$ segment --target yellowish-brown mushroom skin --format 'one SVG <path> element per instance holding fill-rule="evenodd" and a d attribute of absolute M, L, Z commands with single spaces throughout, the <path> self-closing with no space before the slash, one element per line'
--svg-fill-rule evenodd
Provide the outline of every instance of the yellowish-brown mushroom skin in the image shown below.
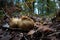
<path fill-rule="evenodd" d="M 24 30 L 29 30 L 33 29 L 34 25 L 34 21 L 30 18 L 26 16 L 22 16 L 18 21 L 18 27 L 23 29 Z"/>
<path fill-rule="evenodd" d="M 11 28 L 21 28 L 23 30 L 27 31 L 28 29 L 28 31 L 32 29 L 33 29 L 34 25 L 34 21 L 30 18 L 26 16 L 22 16 L 21 18 L 11 18 L 10 22 L 9 23 Z"/>
<path fill-rule="evenodd" d="M 15 28 L 19 19 L 17 18 L 11 18 L 9 22 L 10 28 Z M 17 25 L 17 27 L 18 27 L 18 26 Z"/>

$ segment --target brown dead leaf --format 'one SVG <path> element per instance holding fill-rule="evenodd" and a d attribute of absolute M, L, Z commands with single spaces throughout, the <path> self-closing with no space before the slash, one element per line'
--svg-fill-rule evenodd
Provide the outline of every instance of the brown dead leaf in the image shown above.
<path fill-rule="evenodd" d="M 31 35 L 35 33 L 35 31 L 34 30 L 30 30 L 27 34 L 27 35 Z"/>

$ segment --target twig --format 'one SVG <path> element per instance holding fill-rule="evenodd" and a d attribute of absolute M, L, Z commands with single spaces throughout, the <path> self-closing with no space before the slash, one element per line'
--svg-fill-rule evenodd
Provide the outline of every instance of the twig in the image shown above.
<path fill-rule="evenodd" d="M 53 33 L 48 35 L 48 36 L 52 36 L 60 33 L 60 32 L 57 32 Z"/>

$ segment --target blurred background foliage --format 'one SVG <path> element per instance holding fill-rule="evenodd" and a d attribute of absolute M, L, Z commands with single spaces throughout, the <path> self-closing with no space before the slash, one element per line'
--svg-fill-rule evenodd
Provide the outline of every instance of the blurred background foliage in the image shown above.
<path fill-rule="evenodd" d="M 30 15 L 39 16 L 43 17 L 41 16 L 47 17 L 51 17 L 55 16 L 55 12 L 59 9 L 60 9 L 60 0 L 0 0 L 0 18 L 4 15 L 3 11 L 4 13 L 3 9 L 4 9 L 6 14 L 7 12 L 11 17 L 11 15 L 15 16 L 20 14 L 21 15 Z M 10 11 L 5 11 L 8 10 Z M 14 11 L 13 12 L 13 10 L 14 10 Z"/>

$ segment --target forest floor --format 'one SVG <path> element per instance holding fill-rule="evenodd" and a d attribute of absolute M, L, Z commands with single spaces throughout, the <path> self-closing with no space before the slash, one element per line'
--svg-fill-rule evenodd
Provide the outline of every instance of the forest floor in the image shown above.
<path fill-rule="evenodd" d="M 44 18 L 42 19 L 43 21 L 40 20 L 41 18 L 38 17 L 33 17 L 36 22 L 34 26 L 35 26 L 32 30 L 29 31 L 29 32 L 26 32 L 19 29 L 14 29 L 14 28 L 13 29 L 8 28 L 8 26 L 6 27 L 7 24 L 6 21 L 4 20 L 5 23 L 0 24 L 0 40 L 60 40 L 60 22 L 57 21 L 55 21 L 56 19 L 53 19 L 53 20 L 48 20 L 47 18 Z M 43 25 L 40 24 L 39 22 L 41 21 L 41 22 Z M 4 27 L 3 25 L 5 25 Z M 1 21 L 0 21 L 1 22 Z M 3 26 L 3 27 L 2 26 Z"/>

